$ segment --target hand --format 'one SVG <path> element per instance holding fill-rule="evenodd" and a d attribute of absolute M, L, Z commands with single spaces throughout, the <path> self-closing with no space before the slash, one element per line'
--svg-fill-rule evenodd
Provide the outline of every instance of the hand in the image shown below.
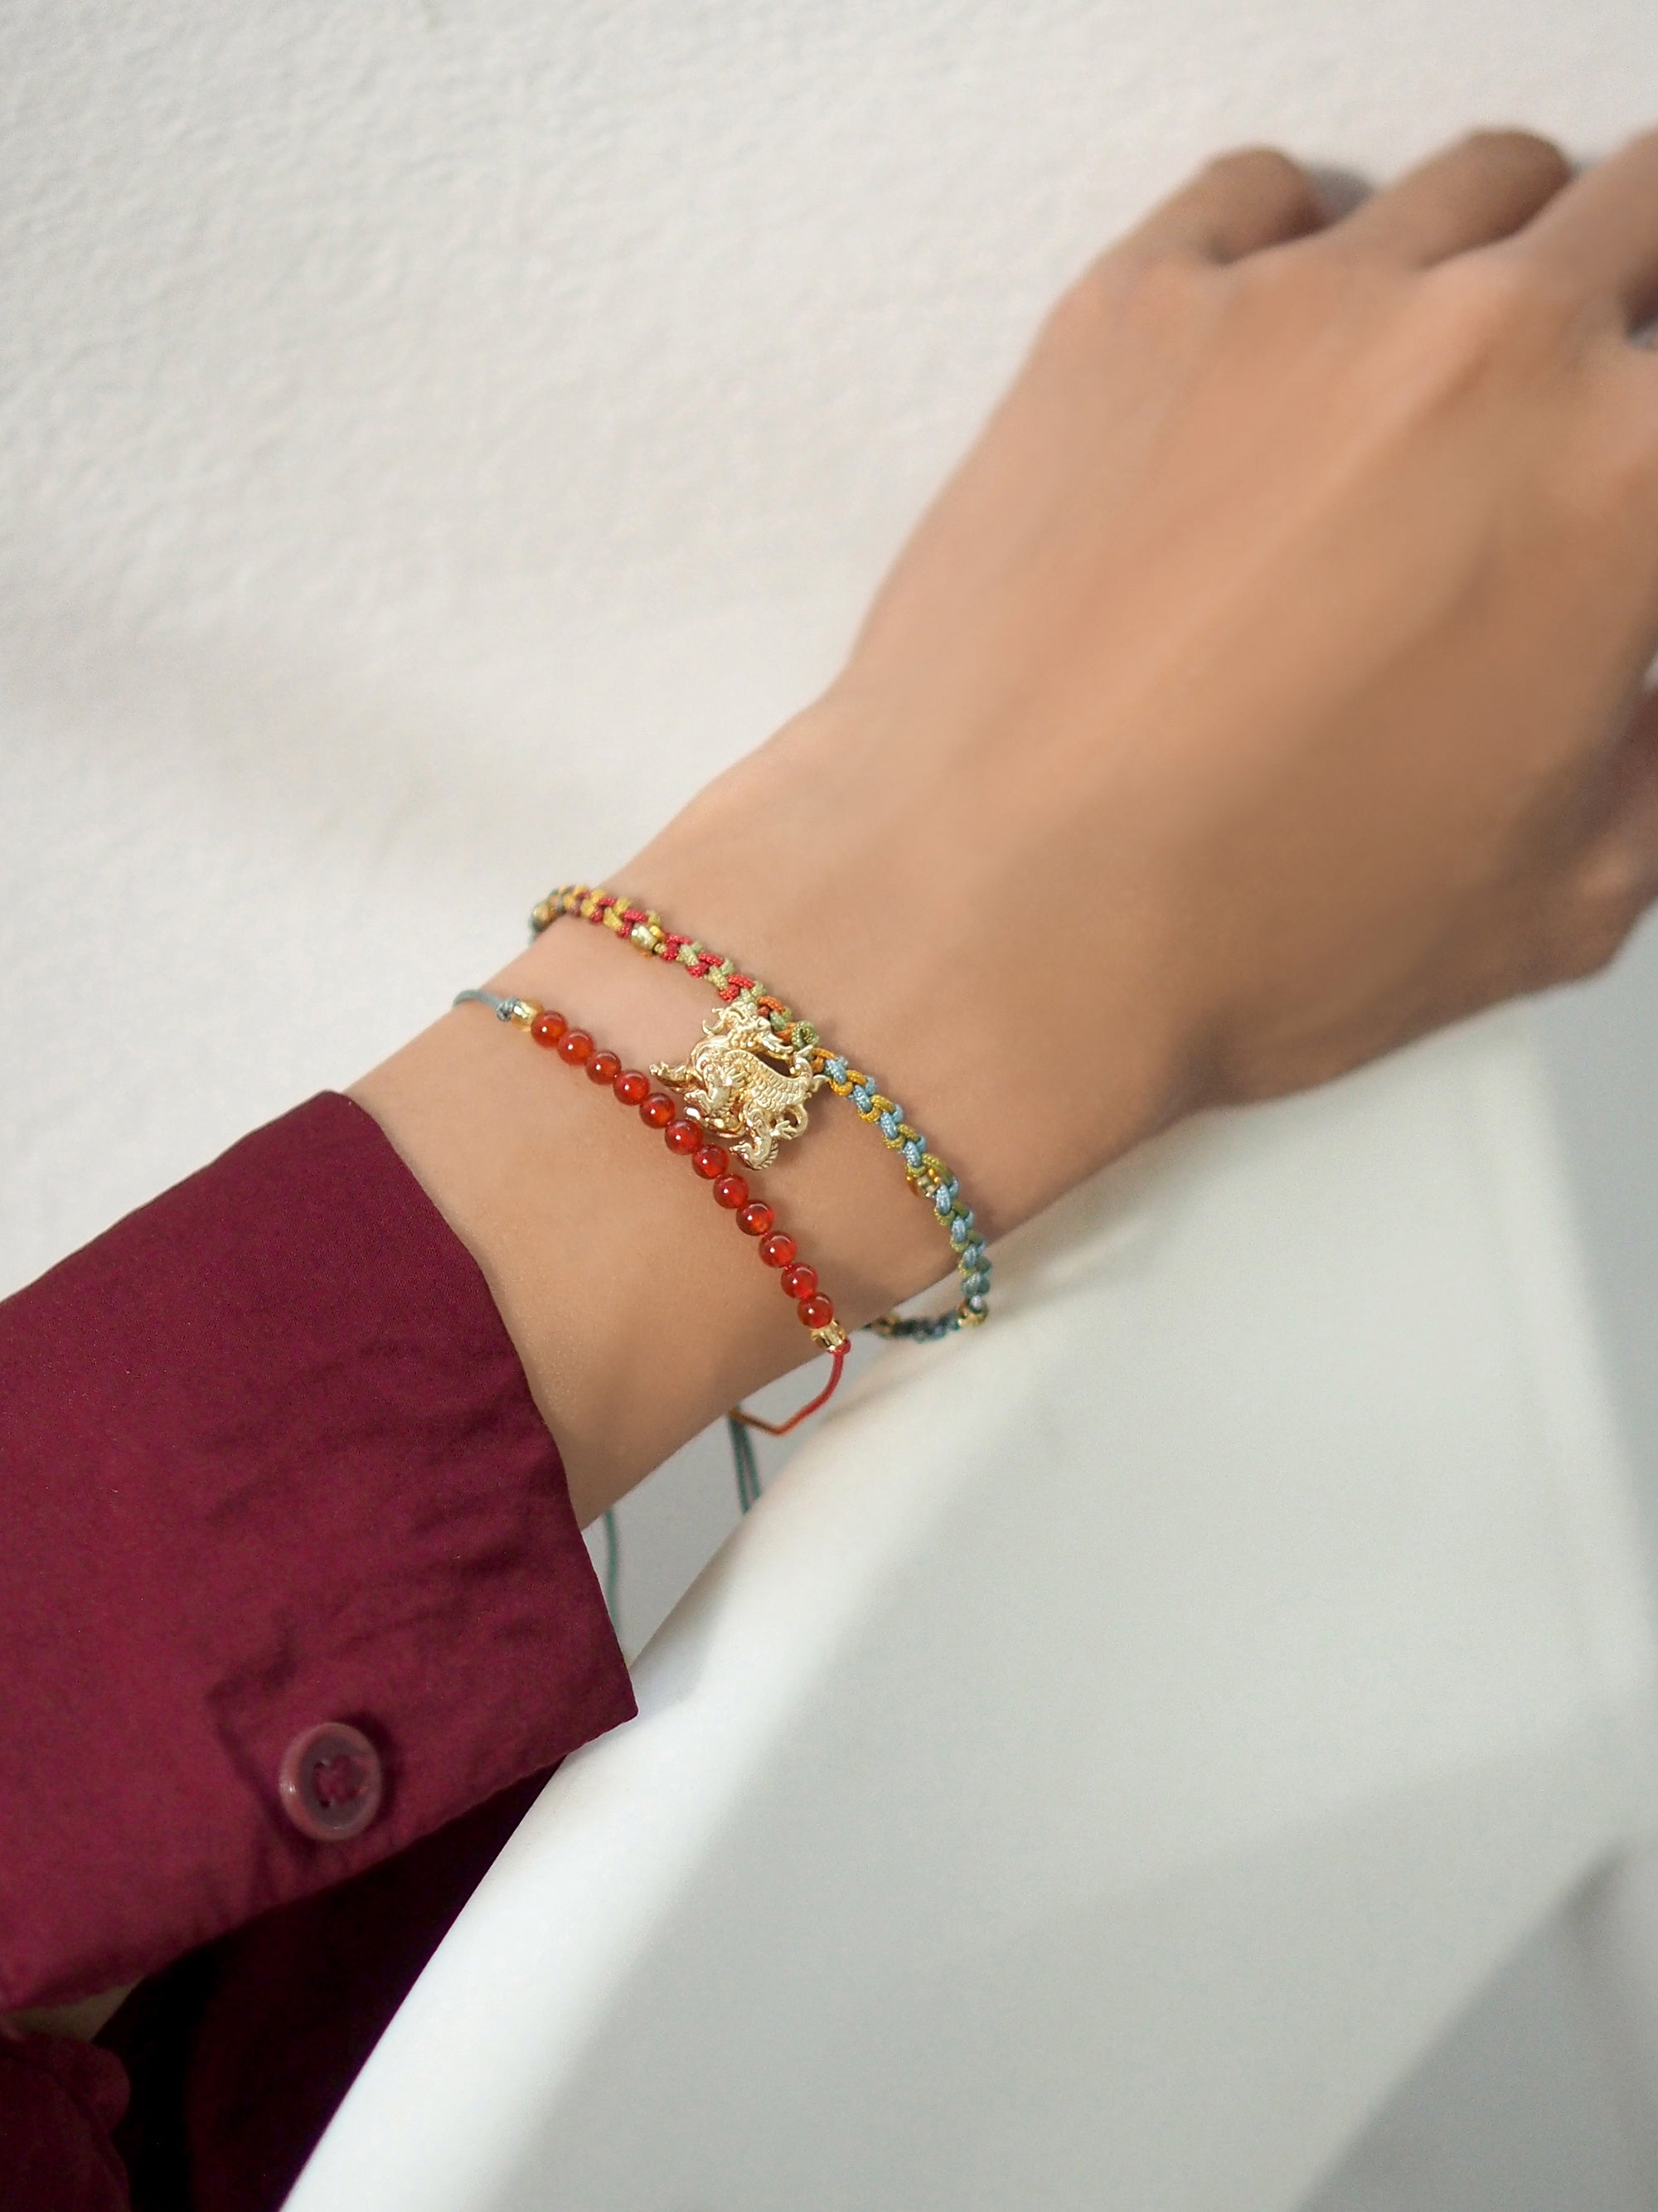
<path fill-rule="evenodd" d="M 1330 223 L 1307 176 L 1281 154 L 1251 150 L 1215 162 L 1083 272 L 1048 316 L 1011 390 L 903 550 L 829 692 L 701 796 L 610 881 L 762 975 L 897 1095 L 953 1164 L 989 1232 L 1007 1229 L 1185 1111 L 1314 1084 L 1497 998 L 1588 972 L 1611 957 L 1658 884 L 1658 713 L 1641 688 L 1658 641 L 1658 366 L 1630 333 L 1658 303 L 1658 134 L 1576 179 L 1552 145 L 1512 131 L 1469 138 Z M 588 1518 L 735 1398 L 804 1356 L 793 1317 L 691 1188 L 474 1008 L 446 1018 L 357 1088 L 484 1265 Z M 948 1255 L 879 1145 L 835 1109 L 768 1176 L 853 1324 L 944 1273 Z M 637 1062 L 682 1056 L 710 1001 L 705 988 L 576 923 L 562 923 L 495 982 L 573 1012 Z"/>
<path fill-rule="evenodd" d="M 1594 969 L 1619 946 L 1658 883 L 1658 717 L 1640 684 L 1658 643 L 1658 365 L 1630 333 L 1658 304 L 1658 134 L 1578 178 L 1546 141 L 1502 132 L 1458 143 L 1336 223 L 1325 223 L 1309 179 L 1281 154 L 1250 150 L 1218 161 L 1083 273 L 1051 313 L 1012 388 L 903 551 L 826 699 L 698 799 L 618 879 L 760 972 L 870 1060 L 944 1144 L 994 1228 L 1022 1219 L 1138 1136 L 1193 1108 L 1315 1084 L 1479 1006 Z"/>

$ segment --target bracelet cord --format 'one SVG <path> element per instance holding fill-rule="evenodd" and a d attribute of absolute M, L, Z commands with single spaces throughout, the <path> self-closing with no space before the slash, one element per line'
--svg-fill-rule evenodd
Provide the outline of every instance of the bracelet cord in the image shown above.
<path fill-rule="evenodd" d="M 667 930 L 659 915 L 612 891 L 582 884 L 567 884 L 552 890 L 531 913 L 532 939 L 566 914 L 606 928 L 643 954 L 683 967 L 694 979 L 707 981 L 726 1006 L 745 1000 L 762 1014 L 781 1047 L 805 1051 L 835 1096 L 847 1097 L 860 1118 L 875 1127 L 889 1148 L 902 1154 L 908 1186 L 930 1206 L 950 1242 L 961 1291 L 955 1309 L 943 1315 L 908 1317 L 887 1313 L 865 1325 L 872 1334 L 887 1339 L 932 1340 L 959 1329 L 980 1325 L 987 1316 L 992 1268 L 987 1249 L 955 1176 L 904 1115 L 904 1109 L 841 1054 L 825 1044 L 812 1024 L 799 1018 L 758 980 L 695 939 Z"/>
<path fill-rule="evenodd" d="M 453 1006 L 476 1002 L 489 1006 L 499 1021 L 526 1031 L 533 1042 L 571 1066 L 581 1066 L 595 1085 L 608 1089 L 620 1104 L 635 1109 L 644 1127 L 659 1131 L 669 1153 L 687 1158 L 694 1173 L 710 1185 L 716 1204 L 732 1214 L 740 1231 L 755 1240 L 761 1262 L 774 1270 L 816 1346 L 830 1355 L 830 1375 L 825 1388 L 787 1419 L 776 1425 L 736 1407 L 727 1416 L 731 1425 L 785 1436 L 827 1402 L 841 1382 L 850 1341 L 835 1315 L 833 1302 L 820 1288 L 816 1270 L 800 1260 L 795 1239 L 778 1229 L 773 1207 L 751 1197 L 746 1179 L 732 1172 L 725 1148 L 708 1141 L 696 1120 L 666 1092 L 655 1091 L 643 1071 L 627 1069 L 617 1054 L 597 1045 L 590 1033 L 572 1024 L 563 1014 L 528 1000 L 503 996 L 482 988 L 458 993 Z M 751 1450 L 747 1456 L 751 1487 L 759 1494 Z M 744 1492 L 744 1461 L 738 1456 L 739 1496 Z"/>

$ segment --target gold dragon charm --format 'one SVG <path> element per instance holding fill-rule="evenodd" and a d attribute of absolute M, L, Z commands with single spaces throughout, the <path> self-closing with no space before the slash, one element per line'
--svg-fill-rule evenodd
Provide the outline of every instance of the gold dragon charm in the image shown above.
<path fill-rule="evenodd" d="M 807 1099 L 826 1082 L 805 1049 L 782 1044 L 753 1003 L 738 1001 L 719 1009 L 704 1021 L 704 1034 L 684 1066 L 653 1065 L 652 1075 L 678 1090 L 708 1132 L 720 1138 L 745 1165 L 759 1170 L 774 1161 L 780 1143 L 799 1137 L 807 1127 Z"/>

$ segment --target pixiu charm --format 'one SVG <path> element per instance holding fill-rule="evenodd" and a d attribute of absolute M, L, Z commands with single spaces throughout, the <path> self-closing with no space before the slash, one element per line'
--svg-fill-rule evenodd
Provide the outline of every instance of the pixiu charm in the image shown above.
<path fill-rule="evenodd" d="M 805 1048 L 782 1042 L 751 1000 L 721 1006 L 704 1022 L 704 1035 L 683 1066 L 653 1065 L 652 1075 L 677 1090 L 705 1128 L 725 1140 L 745 1165 L 758 1171 L 773 1164 L 780 1144 L 801 1136 L 808 1126 L 807 1100 L 827 1081 Z"/>

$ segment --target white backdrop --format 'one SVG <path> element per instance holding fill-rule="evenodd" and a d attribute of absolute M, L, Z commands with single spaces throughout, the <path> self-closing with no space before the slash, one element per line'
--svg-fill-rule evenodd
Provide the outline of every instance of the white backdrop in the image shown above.
<path fill-rule="evenodd" d="M 1054 289 L 1151 195 L 1221 144 L 1270 137 L 1312 161 L 1383 173 L 1474 120 L 1531 122 L 1588 155 L 1643 121 L 1639 88 L 1658 84 L 1658 16 L 1643 0 L 1376 0 L 1361 11 L 1300 0 L 1174 0 L 1154 11 L 1119 0 L 846 0 L 832 9 L 726 0 L 212 7 L 163 0 L 142 11 L 5 0 L 0 333 L 0 1078 L 5 1137 L 0 1289 L 18 1283 L 248 1127 L 325 1085 L 346 1082 L 515 945 L 530 899 L 561 874 L 605 871 L 701 781 L 821 685 L 894 544 L 1004 380 Z M 1521 1966 L 1332 2193 L 1328 2207 L 1606 2204 L 1592 2095 L 1575 2081 L 1570 1993 L 1546 1947 Z M 1658 1450 L 1658 1177 L 1647 1139 L 1658 959 L 1640 945 L 1611 979 L 1547 1013 L 1613 1360 L 1646 1461 Z M 723 1467 L 695 1449 L 629 1509 L 629 1634 L 639 1640 L 729 1516 Z"/>

